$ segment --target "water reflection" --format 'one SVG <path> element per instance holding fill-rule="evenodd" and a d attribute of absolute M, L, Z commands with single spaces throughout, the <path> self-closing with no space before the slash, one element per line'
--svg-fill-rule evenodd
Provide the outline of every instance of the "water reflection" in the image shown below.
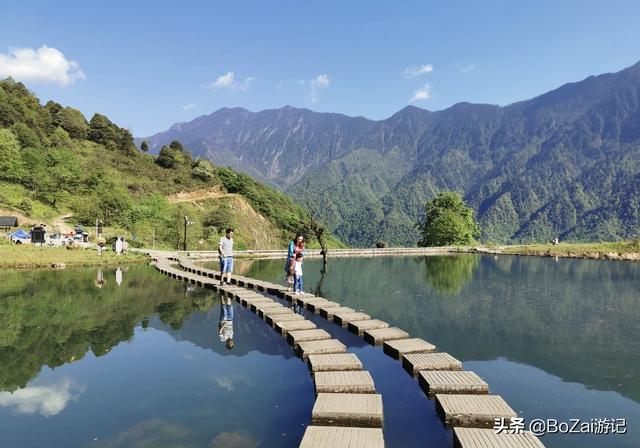
<path fill-rule="evenodd" d="M 48 417 L 56 415 L 65 409 L 69 401 L 77 399 L 84 390 L 84 386 L 76 384 L 69 379 L 63 379 L 55 383 L 44 385 L 33 385 L 11 392 L 0 392 L 0 406 L 11 408 L 14 412 L 22 414 L 39 414 L 43 416 Z"/>
<path fill-rule="evenodd" d="M 440 350 L 449 352 L 486 377 L 493 390 L 504 395 L 518 411 L 532 417 L 561 417 L 566 419 L 581 415 L 588 418 L 607 417 L 627 417 L 630 427 L 640 425 L 640 266 L 636 263 L 526 257 L 459 256 L 455 257 L 406 257 L 334 259 L 329 273 L 323 281 L 324 296 L 356 309 L 360 309 L 434 343 Z M 247 275 L 276 282 L 278 263 L 265 260 L 253 263 Z M 549 446 L 611 446 L 606 440 L 595 438 L 581 439 L 581 445 L 559 436 L 550 440 Z M 309 259 L 305 273 L 307 284 L 312 287 L 320 281 L 321 263 Z M 634 430 L 623 439 L 610 439 L 609 443 L 621 446 L 640 446 L 640 431 Z M 572 394 L 559 393 L 569 382 L 580 386 L 568 388 Z M 579 407 L 589 402 L 588 412 L 578 412 Z"/>
<path fill-rule="evenodd" d="M 467 283 L 471 280 L 480 260 L 479 256 L 469 255 L 471 256 L 441 256 L 427 257 L 423 259 L 413 259 L 425 266 L 426 277 L 429 284 L 439 293 L 445 295 L 455 295 L 459 294 Z"/>
<path fill-rule="evenodd" d="M 220 298 L 208 291 L 168 279 L 146 266 L 130 267 L 119 287 L 114 280 L 96 288 L 96 278 L 106 276 L 96 269 L 76 269 L 42 272 L 0 272 L 0 446 L 38 447 L 43 446 L 87 446 L 108 447 L 297 446 L 310 417 L 314 399 L 313 386 L 305 364 L 295 357 L 287 343 L 253 313 L 227 300 L 216 306 Z M 288 378 L 283 382 L 274 382 L 272 378 Z"/>

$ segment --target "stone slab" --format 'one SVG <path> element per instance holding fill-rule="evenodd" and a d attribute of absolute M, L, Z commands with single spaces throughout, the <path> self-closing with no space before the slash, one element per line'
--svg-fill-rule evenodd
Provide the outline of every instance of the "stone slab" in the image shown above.
<path fill-rule="evenodd" d="M 251 308 L 251 305 L 255 303 L 255 304 L 259 304 L 276 303 L 271 299 L 269 299 L 265 297 L 260 298 L 256 297 L 252 298 L 241 298 L 241 301 L 242 305 L 248 308 Z"/>
<path fill-rule="evenodd" d="M 431 398 L 434 398 L 436 394 L 489 394 L 489 389 L 488 384 L 474 372 L 468 371 L 420 371 L 418 377 L 419 383 L 424 392 Z"/>
<path fill-rule="evenodd" d="M 395 327 L 390 327 L 388 328 L 384 328 L 368 330 L 365 330 L 363 336 L 365 340 L 372 345 L 382 345 L 384 342 L 389 341 L 401 339 L 405 339 L 409 338 L 409 334 L 405 331 L 399 328 Z"/>
<path fill-rule="evenodd" d="M 495 423 L 495 418 L 503 418 L 507 426 L 511 419 L 517 415 L 509 406 L 501 396 L 495 395 L 455 394 L 436 394 L 436 409 L 447 427 L 460 427 L 493 428 Z"/>
<path fill-rule="evenodd" d="M 362 363 L 356 355 L 352 353 L 340 353 L 338 354 L 328 354 L 310 355 L 308 358 L 308 363 L 312 373 L 332 371 L 355 371 L 362 370 L 363 366 Z"/>
<path fill-rule="evenodd" d="M 347 327 L 349 331 L 359 336 L 363 335 L 365 330 L 385 328 L 389 327 L 389 323 L 376 319 L 369 319 L 371 320 L 353 321 L 348 323 Z"/>
<path fill-rule="evenodd" d="M 327 308 L 339 308 L 340 304 L 336 302 L 330 301 L 325 299 L 321 302 L 317 301 L 307 302 L 306 305 L 306 309 L 318 315 L 320 311 L 320 307 Z"/>
<path fill-rule="evenodd" d="M 364 313 L 360 312 L 334 312 L 333 319 L 334 323 L 343 327 L 347 327 L 347 323 L 351 322 L 363 320 L 370 320 L 370 316 Z"/>
<path fill-rule="evenodd" d="M 303 320 L 280 321 L 276 322 L 275 327 L 277 332 L 285 337 L 289 331 L 305 330 L 316 329 L 316 325 L 312 322 L 303 319 Z"/>
<path fill-rule="evenodd" d="M 383 424 L 383 408 L 381 395 L 377 394 L 354 394 L 332 393 L 319 393 L 312 411 L 312 425 L 328 426 L 365 427 L 382 428 Z"/>
<path fill-rule="evenodd" d="M 301 442 L 298 448 L 384 448 L 385 445 L 382 430 L 378 428 L 363 428 L 324 426 L 308 426 Z"/>
<path fill-rule="evenodd" d="M 436 346 L 419 338 L 411 338 L 409 339 L 403 339 L 384 342 L 383 347 L 384 353 L 398 360 L 402 355 L 417 353 L 431 353 L 436 351 Z"/>
<path fill-rule="evenodd" d="M 276 323 L 280 322 L 297 321 L 301 321 L 305 320 L 303 316 L 294 313 L 292 314 L 273 314 L 267 313 L 264 319 L 267 324 L 273 327 Z"/>
<path fill-rule="evenodd" d="M 320 316 L 324 318 L 329 320 L 333 320 L 333 317 L 336 312 L 352 313 L 356 311 L 352 308 L 346 307 L 329 307 L 319 306 L 319 312 Z"/>
<path fill-rule="evenodd" d="M 317 372 L 314 376 L 316 394 L 323 393 L 364 393 L 368 394 L 375 393 L 375 387 L 373 379 L 368 371 L 334 371 L 332 372 Z"/>
<path fill-rule="evenodd" d="M 329 354 L 344 353 L 346 350 L 346 345 L 335 339 L 330 339 L 328 340 L 312 341 L 304 342 L 300 342 L 297 351 L 298 355 L 304 359 L 307 359 L 309 355 L 322 354 Z"/>
<path fill-rule="evenodd" d="M 258 314 L 261 318 L 266 320 L 266 314 L 275 315 L 280 314 L 284 315 L 289 314 L 294 314 L 292 309 L 280 306 L 279 308 L 274 305 L 269 307 L 258 307 Z"/>
<path fill-rule="evenodd" d="M 327 340 L 331 339 L 331 335 L 323 329 L 317 329 L 297 330 L 287 331 L 287 339 L 289 343 L 295 347 L 299 345 L 301 342 Z"/>
<path fill-rule="evenodd" d="M 544 448 L 543 444 L 537 437 L 528 431 L 517 434 L 502 433 L 498 433 L 493 429 L 463 428 L 454 428 L 454 447 L 459 448 Z"/>
<path fill-rule="evenodd" d="M 428 371 L 439 370 L 444 370 L 453 371 L 462 369 L 462 363 L 452 356 L 447 353 L 429 353 L 425 354 L 411 354 L 403 355 L 402 360 L 402 364 L 405 370 L 414 377 L 417 377 L 419 371 L 428 370 Z"/>
<path fill-rule="evenodd" d="M 285 309 L 285 307 L 277 302 L 273 301 L 269 302 L 262 302 L 256 301 L 258 302 L 252 302 L 250 306 L 251 311 L 257 314 L 258 314 L 261 309 L 274 309 L 272 310 L 281 309 Z"/>

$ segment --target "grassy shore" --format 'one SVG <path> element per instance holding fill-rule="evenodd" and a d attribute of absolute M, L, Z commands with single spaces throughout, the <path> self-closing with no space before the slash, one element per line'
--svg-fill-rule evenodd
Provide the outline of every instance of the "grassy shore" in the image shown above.
<path fill-rule="evenodd" d="M 28 245 L 22 245 L 0 244 L 0 269 L 47 268 L 57 268 L 79 266 L 115 265 L 121 264 L 144 263 L 150 259 L 141 253 L 130 253 L 119 256 L 110 251 L 106 252 L 101 256 L 94 249 L 76 249 L 70 250 L 63 248 L 36 247 Z"/>
<path fill-rule="evenodd" d="M 585 243 L 562 243 L 557 245 L 549 244 L 522 245 L 514 246 L 504 246 L 493 248 L 483 248 L 488 252 L 495 253 L 525 255 L 542 256 L 552 256 L 574 258 L 605 259 L 622 260 L 640 260 L 640 240 L 630 240 L 632 241 Z"/>

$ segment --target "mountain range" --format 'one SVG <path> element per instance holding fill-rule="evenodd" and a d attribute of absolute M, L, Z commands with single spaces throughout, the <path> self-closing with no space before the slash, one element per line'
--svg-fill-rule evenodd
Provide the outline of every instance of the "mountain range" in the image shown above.
<path fill-rule="evenodd" d="M 476 213 L 482 229 L 481 241 L 496 243 L 546 241 L 558 236 L 563 240 L 613 240 L 638 236 L 640 211 L 640 62 L 619 72 L 604 74 L 567 84 L 535 98 L 504 106 L 463 103 L 435 112 L 409 106 L 386 119 L 377 121 L 333 113 L 320 113 L 288 106 L 254 113 L 241 108 L 224 108 L 146 138 L 153 152 L 173 140 L 179 140 L 197 156 L 239 170 L 275 186 L 299 200 L 304 196 L 310 199 L 332 231 L 350 244 L 368 246 L 382 240 L 390 244 L 414 244 L 417 239 L 415 223 L 421 218 L 425 202 L 440 190 L 458 190 Z"/>

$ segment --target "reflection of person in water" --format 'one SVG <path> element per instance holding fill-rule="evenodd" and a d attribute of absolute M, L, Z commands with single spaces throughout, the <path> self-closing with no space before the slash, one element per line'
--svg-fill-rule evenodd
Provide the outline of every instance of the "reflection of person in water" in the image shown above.
<path fill-rule="evenodd" d="M 119 286 L 122 284 L 123 278 L 123 272 L 121 268 L 117 268 L 115 271 L 115 281 L 118 286 Z"/>
<path fill-rule="evenodd" d="M 233 335 L 233 308 L 230 297 L 221 297 L 221 310 L 219 328 L 219 333 L 220 341 L 225 343 L 227 349 L 231 350 L 234 346 Z"/>
<path fill-rule="evenodd" d="M 106 281 L 103 274 L 102 269 L 98 269 L 95 283 L 96 287 L 101 288 L 106 284 Z"/>

